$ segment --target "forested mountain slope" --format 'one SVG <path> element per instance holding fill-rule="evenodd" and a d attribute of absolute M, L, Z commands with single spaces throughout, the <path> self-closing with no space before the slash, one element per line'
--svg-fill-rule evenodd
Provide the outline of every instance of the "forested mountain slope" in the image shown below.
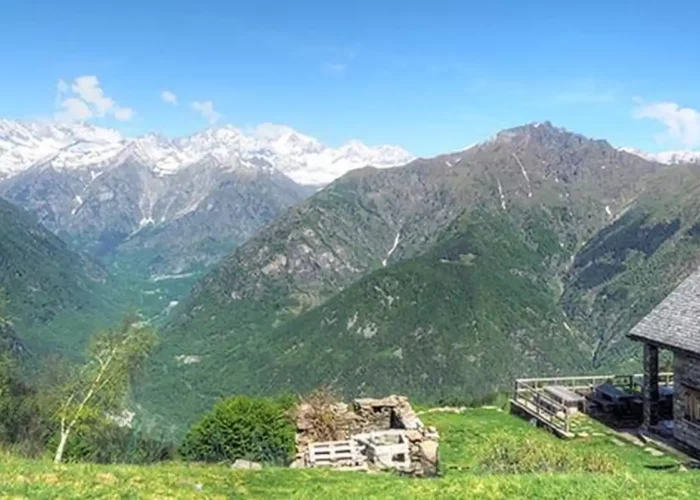
<path fill-rule="evenodd" d="M 26 342 L 29 349 L 50 350 L 51 343 L 62 338 L 68 343 L 83 341 L 90 332 L 75 331 L 75 327 L 90 318 L 100 318 L 107 310 L 118 317 L 118 308 L 110 298 L 110 278 L 102 267 L 90 260 L 80 256 L 69 249 L 67 244 L 37 223 L 33 216 L 0 198 L 0 288 L 5 291 L 7 316 L 12 323 L 12 330 Z"/>

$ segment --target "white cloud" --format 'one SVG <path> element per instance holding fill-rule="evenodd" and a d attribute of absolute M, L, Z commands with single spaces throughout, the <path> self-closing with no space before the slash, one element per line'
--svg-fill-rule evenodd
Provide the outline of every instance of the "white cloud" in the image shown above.
<path fill-rule="evenodd" d="M 63 79 L 59 79 L 57 83 L 56 89 L 56 93 L 54 102 L 54 106 L 57 110 L 62 108 L 62 104 L 65 94 L 69 91 L 69 87 L 67 83 Z"/>
<path fill-rule="evenodd" d="M 323 63 L 323 70 L 327 73 L 335 75 L 341 75 L 345 73 L 347 69 L 346 65 L 342 63 Z"/>
<path fill-rule="evenodd" d="M 221 114 L 215 111 L 213 102 L 209 100 L 205 101 L 194 101 L 191 105 L 192 109 L 198 113 L 204 118 L 211 124 L 215 123 L 221 118 Z"/>
<path fill-rule="evenodd" d="M 57 84 L 57 92 L 60 94 L 64 94 L 68 92 L 69 88 L 68 84 L 62 79 L 59 79 L 58 83 Z"/>
<path fill-rule="evenodd" d="M 87 103 L 93 105 L 94 111 L 97 116 L 103 116 L 113 108 L 116 104 L 114 100 L 105 96 L 97 77 L 92 75 L 77 77 L 71 87 L 73 92 Z"/>
<path fill-rule="evenodd" d="M 71 97 L 62 100 L 60 104 L 61 111 L 57 112 L 57 118 L 61 121 L 65 121 L 86 120 L 92 117 L 93 114 L 90 108 L 85 102 L 77 98 Z"/>
<path fill-rule="evenodd" d="M 124 107 L 117 107 L 114 111 L 114 117 L 119 121 L 129 121 L 134 117 L 134 112 L 132 108 Z"/>
<path fill-rule="evenodd" d="M 57 113 L 57 118 L 65 121 L 84 120 L 94 117 L 112 116 L 119 121 L 128 121 L 133 118 L 134 112 L 133 108 L 119 106 L 115 100 L 105 95 L 98 78 L 93 75 L 84 75 L 74 79 L 73 83 L 69 86 L 64 80 L 60 79 L 57 84 L 58 100 L 57 106 L 61 109 Z"/>
<path fill-rule="evenodd" d="M 669 140 L 686 148 L 694 148 L 700 146 L 700 111 L 690 108 L 684 108 L 674 102 L 645 103 L 639 99 L 635 99 L 637 106 L 633 112 L 633 117 L 640 119 L 652 119 L 660 122 L 666 127 L 666 131 L 659 136 L 659 140 L 663 142 Z"/>
<path fill-rule="evenodd" d="M 163 90 L 161 93 L 161 98 L 163 102 L 174 105 L 177 105 L 178 103 L 177 95 L 176 94 L 172 92 L 167 90 Z"/>

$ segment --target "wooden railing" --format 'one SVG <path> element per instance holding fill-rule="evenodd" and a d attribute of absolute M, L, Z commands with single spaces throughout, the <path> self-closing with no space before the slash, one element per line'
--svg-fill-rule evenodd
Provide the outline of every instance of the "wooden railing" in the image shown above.
<path fill-rule="evenodd" d="M 558 386 L 565 387 L 573 391 L 583 393 L 592 392 L 596 386 L 606 383 L 611 383 L 612 385 L 634 391 L 636 386 L 641 386 L 643 381 L 643 374 L 635 374 L 631 375 L 604 375 L 582 376 L 553 377 L 537 378 L 529 378 L 517 379 L 515 383 L 515 390 L 517 393 L 519 385 L 526 384 L 540 390 L 548 386 Z M 663 372 L 659 374 L 659 386 L 673 386 L 673 372 Z"/>
<path fill-rule="evenodd" d="M 570 432 L 570 425 L 568 409 L 563 405 L 547 395 L 539 387 L 520 380 L 516 382 L 516 389 L 514 395 L 515 402 L 520 404 L 554 427 L 568 433 Z"/>
<path fill-rule="evenodd" d="M 589 394 L 599 385 L 606 383 L 622 388 L 630 392 L 635 392 L 642 386 L 644 375 L 639 373 L 631 375 L 603 375 L 531 378 L 517 379 L 514 384 L 513 401 L 525 408 L 540 419 L 556 429 L 566 433 L 570 433 L 570 416 L 567 407 L 556 401 L 546 394 L 544 388 L 550 386 L 560 386 L 581 394 Z M 659 386 L 673 386 L 673 372 L 661 372 L 659 376 Z"/>

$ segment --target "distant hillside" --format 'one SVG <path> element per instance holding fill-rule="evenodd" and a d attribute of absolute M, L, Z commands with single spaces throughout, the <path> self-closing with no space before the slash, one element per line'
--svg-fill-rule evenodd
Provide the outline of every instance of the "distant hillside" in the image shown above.
<path fill-rule="evenodd" d="M 299 316 L 275 331 L 272 344 L 276 347 L 274 357 L 268 360 L 269 380 L 258 383 L 262 389 L 273 390 L 279 387 L 294 391 L 306 391 L 325 383 L 333 383 L 351 395 L 408 392 L 423 401 L 438 401 L 445 398 L 477 400 L 494 394 L 508 385 L 515 377 L 545 371 L 551 373 L 578 369 L 587 357 L 585 339 L 568 325 L 557 303 L 557 291 L 550 274 L 567 256 L 546 213 L 528 210 L 519 221 L 504 214 L 476 211 L 460 218 L 446 230 L 435 247 L 422 255 L 374 272 L 339 293 L 323 305 Z"/>
<path fill-rule="evenodd" d="M 114 260 L 147 278 L 158 275 L 190 272 L 198 267 L 210 265 L 247 239 L 259 228 L 290 206 L 300 201 L 313 190 L 298 185 L 280 173 L 264 168 L 239 163 L 225 164 L 207 159 L 167 175 L 161 175 L 134 151 L 128 151 L 129 155 L 115 159 L 110 163 L 82 169 L 60 169 L 49 162 L 28 169 L 0 183 L 0 192 L 5 198 L 37 215 L 44 225 L 70 243 L 73 249 L 83 251 L 108 263 Z"/>
<path fill-rule="evenodd" d="M 613 223 L 600 230 L 581 247 L 569 247 L 563 238 L 565 223 L 556 213 L 542 208 L 500 213 L 478 209 L 463 216 L 440 236 L 438 244 L 420 256 L 374 272 L 336 294 L 330 300 L 271 331 L 266 343 L 276 347 L 262 357 L 248 362 L 257 369 L 246 372 L 255 383 L 244 390 L 272 391 L 283 389 L 297 391 L 332 382 L 350 394 L 379 394 L 403 390 L 427 401 L 436 398 L 479 398 L 508 387 L 513 378 L 541 374 L 581 373 L 598 371 L 627 373 L 639 369 L 639 347 L 625 339 L 625 334 L 700 263 L 700 167 L 689 166 L 659 172 L 643 193 Z M 245 366 L 249 353 L 233 366 Z"/>

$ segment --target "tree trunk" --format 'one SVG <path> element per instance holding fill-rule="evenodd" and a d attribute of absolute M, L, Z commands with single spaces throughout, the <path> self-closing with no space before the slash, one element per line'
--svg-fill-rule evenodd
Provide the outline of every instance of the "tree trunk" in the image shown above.
<path fill-rule="evenodd" d="M 61 463 L 66 444 L 70 433 L 70 429 L 66 429 L 65 431 L 62 430 L 61 432 L 59 444 L 57 448 L 54 460 L 54 463 Z"/>

